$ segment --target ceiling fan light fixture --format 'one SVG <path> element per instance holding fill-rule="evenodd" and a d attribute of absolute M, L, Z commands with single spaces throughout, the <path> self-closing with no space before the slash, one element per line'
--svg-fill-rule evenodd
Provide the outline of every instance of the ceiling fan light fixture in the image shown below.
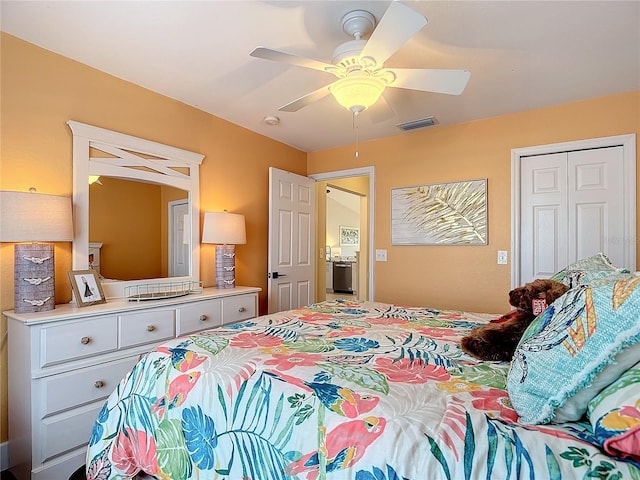
<path fill-rule="evenodd" d="M 386 85 L 384 81 L 378 78 L 367 76 L 352 76 L 340 79 L 332 84 L 329 88 L 331 93 L 339 104 L 354 113 L 360 113 L 378 101 L 384 90 Z"/>
<path fill-rule="evenodd" d="M 340 45 L 335 49 L 332 64 L 264 47 L 257 47 L 250 54 L 251 56 L 316 70 L 331 74 L 339 79 L 333 83 L 316 89 L 279 108 L 279 111 L 294 112 L 312 103 L 323 99 L 331 93 L 338 103 L 354 114 L 354 127 L 355 116 L 377 102 L 386 87 L 454 95 L 462 94 L 471 73 L 464 70 L 404 68 L 385 68 L 384 63 L 427 24 L 427 17 L 398 1 L 394 0 L 389 5 L 382 17 L 378 20 L 369 12 L 362 10 L 349 11 L 342 19 L 342 30 L 354 39 Z M 360 2 L 345 2 L 355 4 Z"/>

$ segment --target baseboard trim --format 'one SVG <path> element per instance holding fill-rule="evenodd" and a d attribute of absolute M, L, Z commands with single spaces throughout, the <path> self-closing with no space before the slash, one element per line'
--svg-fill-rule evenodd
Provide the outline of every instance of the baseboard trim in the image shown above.
<path fill-rule="evenodd" d="M 9 447 L 8 442 L 4 442 L 0 444 L 0 471 L 2 471 L 7 470 L 9 466 L 8 463 L 8 453 Z"/>

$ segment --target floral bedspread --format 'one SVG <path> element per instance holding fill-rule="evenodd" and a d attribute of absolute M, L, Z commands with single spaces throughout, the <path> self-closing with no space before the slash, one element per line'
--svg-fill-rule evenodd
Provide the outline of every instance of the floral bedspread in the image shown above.
<path fill-rule="evenodd" d="M 640 479 L 640 465 L 613 459 L 591 444 L 591 428 L 585 423 L 535 427 L 520 425 L 504 388 L 509 364 L 477 361 L 459 349 L 459 339 L 472 328 L 497 316 L 373 303 L 336 300 L 218 328 L 169 342 L 143 358 L 112 393 L 96 420 L 87 454 L 87 480 L 125 479 L 143 471 L 160 479 L 239 479 L 247 480 L 300 479 L 410 480 L 419 479 Z"/>

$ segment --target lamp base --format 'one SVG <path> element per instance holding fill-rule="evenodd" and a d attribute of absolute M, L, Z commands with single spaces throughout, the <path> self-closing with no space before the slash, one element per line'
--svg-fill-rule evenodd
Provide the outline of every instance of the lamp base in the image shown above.
<path fill-rule="evenodd" d="M 217 288 L 235 288 L 235 245 L 216 245 L 216 282 Z"/>
<path fill-rule="evenodd" d="M 55 306 L 55 277 L 54 244 L 31 243 L 33 244 L 15 244 L 14 251 L 14 309 L 16 313 L 32 313 L 53 310 Z"/>

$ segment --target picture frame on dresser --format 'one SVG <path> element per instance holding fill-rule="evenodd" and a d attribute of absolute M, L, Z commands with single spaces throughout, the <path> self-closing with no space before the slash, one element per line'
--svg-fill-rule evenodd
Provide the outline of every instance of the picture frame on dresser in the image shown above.
<path fill-rule="evenodd" d="M 106 298 L 101 285 L 100 280 L 97 274 L 93 269 L 87 270 L 79 270 L 69 271 L 68 274 L 76 303 L 80 307 L 99 304 L 106 303 Z"/>

